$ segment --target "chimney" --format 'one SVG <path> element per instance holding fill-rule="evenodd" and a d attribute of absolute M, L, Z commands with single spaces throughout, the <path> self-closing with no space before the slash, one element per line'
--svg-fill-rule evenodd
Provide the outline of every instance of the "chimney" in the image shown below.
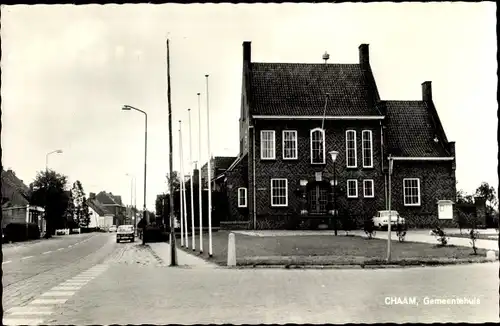
<path fill-rule="evenodd" d="M 249 41 L 244 41 L 243 44 L 243 58 L 244 64 L 250 64 L 251 62 L 251 42 Z"/>
<path fill-rule="evenodd" d="M 431 81 L 426 81 L 422 83 L 422 100 L 426 102 L 432 102 L 432 92 Z"/>
<path fill-rule="evenodd" d="M 90 192 L 89 195 L 89 199 L 95 199 L 96 195 L 95 193 Z"/>
<path fill-rule="evenodd" d="M 359 62 L 360 64 L 363 68 L 368 66 L 369 64 L 369 44 L 361 44 L 359 47 Z"/>

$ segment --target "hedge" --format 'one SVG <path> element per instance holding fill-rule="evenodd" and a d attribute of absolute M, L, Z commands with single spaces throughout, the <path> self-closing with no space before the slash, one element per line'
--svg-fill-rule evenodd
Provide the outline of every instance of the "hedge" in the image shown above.
<path fill-rule="evenodd" d="M 5 241 L 10 241 L 14 242 L 32 240 L 36 239 L 40 239 L 40 230 L 38 224 L 34 223 L 10 223 L 4 228 Z"/>

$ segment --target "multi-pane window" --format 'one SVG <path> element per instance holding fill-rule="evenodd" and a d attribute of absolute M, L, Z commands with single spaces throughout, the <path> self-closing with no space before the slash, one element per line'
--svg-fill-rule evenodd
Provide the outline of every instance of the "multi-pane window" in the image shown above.
<path fill-rule="evenodd" d="M 350 179 L 352 180 L 347 180 L 347 197 L 350 198 L 357 198 L 358 196 L 358 181 L 354 179 Z"/>
<path fill-rule="evenodd" d="M 363 163 L 363 167 L 366 168 L 372 168 L 373 166 L 373 148 L 372 135 L 372 131 L 370 130 L 363 130 L 362 133 L 362 145 Z"/>
<path fill-rule="evenodd" d="M 403 179 L 403 187 L 404 205 L 407 206 L 419 206 L 420 204 L 420 179 L 416 178 L 409 178 L 407 179 Z"/>
<path fill-rule="evenodd" d="M 311 150 L 311 164 L 325 164 L 325 131 L 319 127 L 315 129 L 311 130 L 310 134 Z"/>
<path fill-rule="evenodd" d="M 269 130 L 262 130 L 261 133 L 261 159 L 275 159 L 275 131 Z"/>
<path fill-rule="evenodd" d="M 347 130 L 346 133 L 346 159 L 347 167 L 349 168 L 353 168 L 357 167 L 357 161 L 356 140 L 356 131 L 352 130 Z"/>
<path fill-rule="evenodd" d="M 238 188 L 238 207 L 247 207 L 247 189 L 245 188 Z"/>
<path fill-rule="evenodd" d="M 373 198 L 374 196 L 374 182 L 372 179 L 363 180 L 364 197 L 367 198 Z"/>
<path fill-rule="evenodd" d="M 288 204 L 288 192 L 287 179 L 271 179 L 271 206 L 287 206 Z"/>
<path fill-rule="evenodd" d="M 283 159 L 297 159 L 298 155 L 297 150 L 298 152 L 297 145 L 297 131 L 293 130 L 284 130 L 283 133 Z"/>

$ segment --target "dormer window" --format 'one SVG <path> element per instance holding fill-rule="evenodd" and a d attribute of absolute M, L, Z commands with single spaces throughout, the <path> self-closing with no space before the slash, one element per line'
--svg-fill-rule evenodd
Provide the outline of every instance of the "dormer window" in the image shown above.
<path fill-rule="evenodd" d="M 311 164 L 326 164 L 325 149 L 325 133 L 324 129 L 318 128 L 314 128 L 316 129 L 311 130 L 310 135 L 311 149 L 310 147 L 311 153 Z"/>

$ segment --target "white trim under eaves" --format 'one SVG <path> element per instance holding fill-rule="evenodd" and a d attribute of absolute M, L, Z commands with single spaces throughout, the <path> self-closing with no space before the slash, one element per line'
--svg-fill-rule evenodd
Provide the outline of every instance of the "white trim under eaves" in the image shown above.
<path fill-rule="evenodd" d="M 381 120 L 385 119 L 385 116 L 302 116 L 280 115 L 254 115 L 253 117 L 254 119 L 271 120 L 323 120 L 321 119 L 330 120 Z"/>
<path fill-rule="evenodd" d="M 392 160 L 397 161 L 450 161 L 454 160 L 454 157 L 391 157 L 387 159 L 389 160 L 392 159 Z"/>

